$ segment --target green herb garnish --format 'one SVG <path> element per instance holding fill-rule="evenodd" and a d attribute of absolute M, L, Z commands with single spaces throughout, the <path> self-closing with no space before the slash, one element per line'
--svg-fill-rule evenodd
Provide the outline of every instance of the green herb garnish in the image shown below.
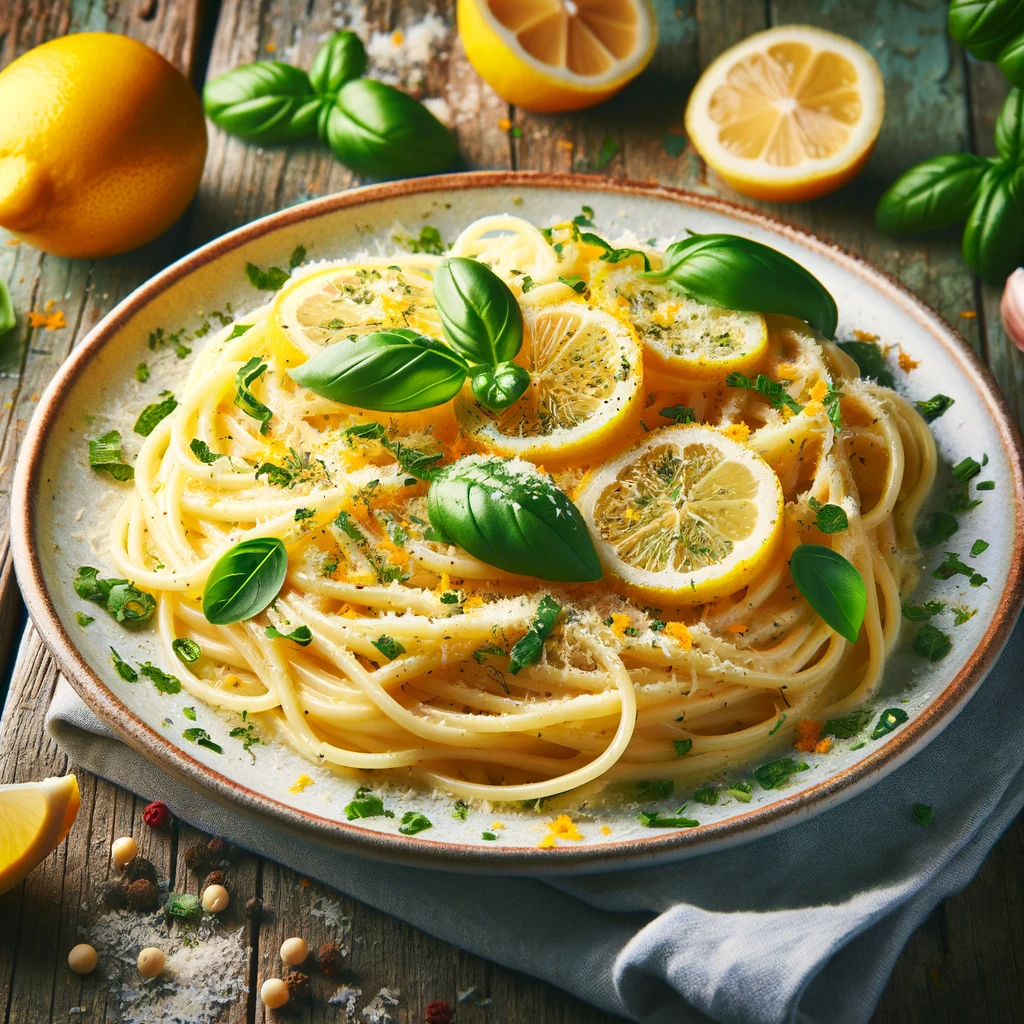
<path fill-rule="evenodd" d="M 798 762 L 788 757 L 769 762 L 754 769 L 753 774 L 755 779 L 763 789 L 768 790 L 778 788 L 793 774 L 808 770 L 809 766 L 803 761 Z"/>
<path fill-rule="evenodd" d="M 247 414 L 261 423 L 260 434 L 267 434 L 269 427 L 269 423 L 273 415 L 272 411 L 255 397 L 250 389 L 251 384 L 266 371 L 267 365 L 260 357 L 254 356 L 245 363 L 238 371 L 235 378 L 236 392 L 234 404 Z"/>
<path fill-rule="evenodd" d="M 138 673 L 127 662 L 123 660 L 115 649 L 111 647 L 112 660 L 119 676 L 125 681 L 132 683 L 138 682 Z"/>
<path fill-rule="evenodd" d="M 309 645 L 312 641 L 313 635 L 309 627 L 305 625 L 301 625 L 289 633 L 280 632 L 275 626 L 268 626 L 265 631 L 265 635 L 269 638 L 274 639 L 285 639 L 304 647 Z"/>
<path fill-rule="evenodd" d="M 545 595 L 539 603 L 525 635 L 511 648 L 509 670 L 514 676 L 523 668 L 538 661 L 543 651 L 544 643 L 561 611 L 561 606 L 549 595 Z"/>
<path fill-rule="evenodd" d="M 402 654 L 406 653 L 405 647 L 398 641 L 386 634 L 381 634 L 380 638 L 371 641 L 372 645 L 385 657 L 390 661 Z"/>
<path fill-rule="evenodd" d="M 925 421 L 930 423 L 944 414 L 955 403 L 954 399 L 942 394 L 936 394 L 932 398 L 922 401 L 915 401 L 915 405 Z"/>
<path fill-rule="evenodd" d="M 172 648 L 174 652 L 181 661 L 191 664 L 198 660 L 202 653 L 199 644 L 189 638 L 177 638 L 172 641 Z"/>
<path fill-rule="evenodd" d="M 178 407 L 178 403 L 174 396 L 170 394 L 160 402 L 148 405 L 140 414 L 134 426 L 134 432 L 143 436 L 149 436 L 158 424 Z"/>
<path fill-rule="evenodd" d="M 124 462 L 121 450 L 121 439 L 119 431 L 111 430 L 99 437 L 88 441 L 89 451 L 89 464 L 94 470 L 108 473 L 114 479 L 120 482 L 128 481 L 134 479 L 134 468 Z"/>
<path fill-rule="evenodd" d="M 871 739 L 876 740 L 891 732 L 900 725 L 908 721 L 909 717 L 905 711 L 899 708 L 890 708 L 883 711 L 871 734 Z"/>
<path fill-rule="evenodd" d="M 426 816 L 418 812 L 409 811 L 403 814 L 398 831 L 405 835 L 413 835 L 432 827 L 432 824 Z"/>
<path fill-rule="evenodd" d="M 914 651 L 934 663 L 945 657 L 951 651 L 951 640 L 949 636 L 930 623 L 921 626 L 913 641 L 912 646 Z"/>

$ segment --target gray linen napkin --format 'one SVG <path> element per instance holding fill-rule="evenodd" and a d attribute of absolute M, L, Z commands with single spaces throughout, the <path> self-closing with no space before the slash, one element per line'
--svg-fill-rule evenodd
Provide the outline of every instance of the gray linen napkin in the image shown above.
<path fill-rule="evenodd" d="M 98 721 L 62 679 L 47 716 L 47 730 L 76 763 L 151 800 L 157 794 L 184 820 L 313 877 L 443 939 L 515 969 L 546 979 L 597 1006 L 647 1024 L 688 1024 L 710 1020 L 727 1024 L 867 1022 L 905 940 L 938 902 L 967 885 L 991 847 L 1024 804 L 1024 715 L 1019 688 L 1024 629 L 1020 623 L 987 680 L 964 710 L 932 744 L 869 791 L 811 820 L 743 846 L 666 866 L 565 879 L 457 875 L 369 861 L 298 840 L 224 809 L 175 782 L 122 743 Z M 933 806 L 936 820 L 929 828 L 914 822 L 911 807 L 917 802 Z"/>

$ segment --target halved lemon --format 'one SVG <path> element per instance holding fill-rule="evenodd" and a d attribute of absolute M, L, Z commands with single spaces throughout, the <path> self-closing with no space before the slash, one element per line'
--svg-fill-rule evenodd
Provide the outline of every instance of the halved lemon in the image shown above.
<path fill-rule="evenodd" d="M 689 299 L 663 282 L 640 278 L 629 268 L 608 274 L 597 288 L 602 296 L 625 314 L 643 342 L 647 367 L 659 375 L 690 380 L 723 380 L 731 372 L 745 372 L 764 360 L 768 347 L 768 333 L 765 319 L 760 313 L 735 311 L 708 306 Z"/>
<path fill-rule="evenodd" d="M 67 835 L 76 818 L 80 803 L 80 793 L 76 778 L 73 774 L 60 778 L 50 778 L 37 782 L 0 786 L 0 894 L 11 889 L 23 879 L 57 847 Z"/>
<path fill-rule="evenodd" d="M 515 361 L 531 372 L 530 385 L 521 399 L 501 412 L 488 411 L 476 402 L 467 386 L 455 400 L 455 414 L 464 433 L 476 449 L 554 466 L 581 461 L 614 447 L 630 427 L 642 400 L 642 349 L 633 328 L 617 318 L 582 301 L 524 309 L 524 342 Z"/>
<path fill-rule="evenodd" d="M 286 366 L 299 365 L 325 346 L 349 337 L 396 328 L 409 328 L 438 338 L 442 337 L 440 321 L 434 306 L 430 279 L 416 269 L 396 260 L 368 259 L 359 262 L 338 264 L 309 274 L 282 289 L 275 300 L 267 328 L 268 343 L 273 354 Z"/>
<path fill-rule="evenodd" d="M 784 497 L 777 475 L 754 450 L 702 425 L 679 425 L 653 431 L 642 441 L 589 473 L 575 500 L 588 524 L 604 567 L 621 580 L 629 591 L 645 599 L 669 599 L 686 604 L 703 603 L 738 590 L 750 583 L 773 557 L 782 538 Z"/>
<path fill-rule="evenodd" d="M 688 101 L 685 118 L 687 134 L 704 160 L 737 191 L 756 198 L 783 201 L 805 200 L 829 193 L 854 177 L 867 161 L 880 129 L 884 111 L 884 85 L 877 62 L 863 47 L 847 38 L 811 26 L 787 25 L 754 34 L 721 54 L 702 74 Z"/>
<path fill-rule="evenodd" d="M 599 103 L 620 90 L 648 64 L 657 43 L 657 23 L 649 0 L 457 0 L 458 30 L 469 60 L 478 73 L 507 102 L 545 114 L 579 109 Z"/>

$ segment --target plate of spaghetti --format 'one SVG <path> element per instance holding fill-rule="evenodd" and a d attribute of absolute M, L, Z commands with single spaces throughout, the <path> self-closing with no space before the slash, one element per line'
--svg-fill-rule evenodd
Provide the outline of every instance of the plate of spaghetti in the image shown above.
<path fill-rule="evenodd" d="M 753 211 L 681 191 L 587 177 L 482 172 L 371 186 L 299 205 L 237 230 L 175 264 L 128 298 L 87 337 L 41 399 L 16 470 L 13 527 L 17 570 L 35 625 L 79 695 L 129 743 L 190 785 L 259 817 L 357 853 L 450 867 L 537 870 L 616 868 L 732 844 L 798 821 L 862 790 L 934 737 L 980 684 L 1020 610 L 1023 493 L 1020 439 L 989 373 L 949 325 L 889 277 L 825 242 Z"/>

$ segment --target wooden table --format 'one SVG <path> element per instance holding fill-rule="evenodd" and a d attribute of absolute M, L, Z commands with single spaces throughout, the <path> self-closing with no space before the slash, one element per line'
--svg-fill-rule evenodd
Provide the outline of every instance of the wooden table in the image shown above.
<path fill-rule="evenodd" d="M 771 24 L 808 22 L 852 36 L 877 56 L 885 77 L 888 110 L 876 152 L 861 179 L 826 200 L 771 211 L 822 233 L 894 273 L 955 324 L 988 362 L 1018 416 L 1024 406 L 1024 360 L 1000 330 L 997 291 L 981 285 L 960 262 L 956 232 L 896 243 L 872 229 L 872 208 L 883 187 L 913 162 L 936 153 L 963 149 L 992 153 L 992 126 L 1006 87 L 995 66 L 969 61 L 945 34 L 946 0 L 658 0 L 662 42 L 648 72 L 619 98 L 578 116 L 540 117 L 509 107 L 475 76 L 453 31 L 454 1 L 324 0 L 105 0 L 0 0 L 0 67 L 48 38 L 84 30 L 123 32 L 147 42 L 189 73 L 196 84 L 241 63 L 275 56 L 307 67 L 326 33 L 353 23 L 362 33 L 406 31 L 400 54 L 431 38 L 430 59 L 421 66 L 390 68 L 383 35 L 374 72 L 447 100 L 467 167 L 575 169 L 661 182 L 734 197 L 689 147 L 674 157 L 664 143 L 665 133 L 681 134 L 684 102 L 698 71 L 727 46 Z M 40 391 L 71 349 L 110 308 L 169 261 L 227 230 L 280 207 L 359 183 L 324 148 L 312 143 L 260 150 L 213 130 L 204 180 L 194 206 L 170 232 L 139 251 L 114 260 L 74 261 L 46 256 L 25 246 L 0 246 L 0 269 L 22 318 L 0 353 L 0 490 L 10 478 L 18 446 Z M 277 948 L 285 934 L 303 934 L 313 944 L 335 939 L 346 952 L 347 977 L 362 990 L 354 1017 L 383 988 L 399 993 L 392 1019 L 421 1022 L 426 1002 L 475 990 L 458 1005 L 458 1022 L 598 1022 L 612 1019 L 548 986 L 471 956 L 254 855 L 238 857 L 228 880 L 239 907 L 247 895 L 260 895 L 276 914 L 260 927 L 243 922 L 241 956 L 217 966 L 242 993 L 232 1004 L 199 1019 L 236 1022 L 266 1019 L 256 991 L 267 972 L 277 973 Z M 66 968 L 66 952 L 88 929 L 97 889 L 109 873 L 109 842 L 123 833 L 138 836 L 142 851 L 175 886 L 196 891 L 198 879 L 184 868 L 184 852 L 199 837 L 186 825 L 158 834 L 142 823 L 142 800 L 79 770 L 83 804 L 71 837 L 19 887 L 0 898 L 0 1008 L 7 1024 L 42 1021 L 120 1021 L 118 995 L 98 975 L 81 980 Z M 1024 926 L 1024 824 L 1015 823 L 965 892 L 943 903 L 908 943 L 879 1007 L 876 1022 L 1024 1021 Z M 76 768 L 43 732 L 43 715 L 55 682 L 54 666 L 30 628 L 13 674 L 0 736 L 0 783 L 64 774 Z M 23 619 L 8 552 L 7 513 L 0 517 L 0 656 L 12 662 Z M 315 1022 L 347 1020 L 343 1006 L 327 1003 L 334 987 L 317 978 L 314 1002 L 295 1017 Z M 29 330 L 25 313 L 52 300 L 66 315 L 66 328 Z"/>

